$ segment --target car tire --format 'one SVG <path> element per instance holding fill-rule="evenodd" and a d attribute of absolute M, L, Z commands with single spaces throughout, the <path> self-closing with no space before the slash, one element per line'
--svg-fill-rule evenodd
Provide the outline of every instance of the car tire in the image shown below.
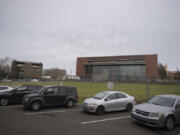
<path fill-rule="evenodd" d="M 175 122 L 173 117 L 172 116 L 168 116 L 165 123 L 165 128 L 169 131 L 173 129 L 175 125 Z"/>
<path fill-rule="evenodd" d="M 67 107 L 70 108 L 71 108 L 75 105 L 73 100 L 68 100 L 66 104 Z"/>
<path fill-rule="evenodd" d="M 126 110 L 127 112 L 131 112 L 133 108 L 133 106 L 130 102 L 128 105 L 127 103 Z"/>
<path fill-rule="evenodd" d="M 34 101 L 32 104 L 31 108 L 33 111 L 37 111 L 41 109 L 42 105 L 43 104 L 39 101 Z"/>
<path fill-rule="evenodd" d="M 96 113 L 98 115 L 103 115 L 105 112 L 105 108 L 103 106 L 99 106 L 98 108 L 97 106 Z"/>
<path fill-rule="evenodd" d="M 0 104 L 3 106 L 7 106 L 9 104 L 9 100 L 7 98 L 3 98 L 0 100 Z"/>

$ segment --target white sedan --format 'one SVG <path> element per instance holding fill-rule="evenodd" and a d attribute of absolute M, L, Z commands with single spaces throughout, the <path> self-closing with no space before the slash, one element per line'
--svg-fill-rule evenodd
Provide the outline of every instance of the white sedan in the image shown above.
<path fill-rule="evenodd" d="M 126 93 L 121 92 L 117 91 L 105 91 L 98 93 L 94 96 L 90 98 L 84 100 L 83 107 L 84 111 L 90 112 L 94 112 L 100 115 L 104 114 L 106 112 L 120 110 L 126 110 L 130 112 L 135 104 L 135 99 L 134 97 L 129 95 Z"/>

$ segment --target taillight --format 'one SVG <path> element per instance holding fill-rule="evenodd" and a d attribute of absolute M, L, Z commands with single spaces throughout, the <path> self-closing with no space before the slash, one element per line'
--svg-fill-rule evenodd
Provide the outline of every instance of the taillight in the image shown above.
<path fill-rule="evenodd" d="M 78 96 L 77 94 L 76 97 L 77 101 L 79 97 Z"/>

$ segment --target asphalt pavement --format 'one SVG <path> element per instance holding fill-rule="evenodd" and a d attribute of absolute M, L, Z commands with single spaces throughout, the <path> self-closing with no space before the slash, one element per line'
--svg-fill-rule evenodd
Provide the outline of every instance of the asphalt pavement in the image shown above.
<path fill-rule="evenodd" d="M 88 113 L 84 113 L 80 105 L 70 109 L 65 107 L 47 108 L 37 112 L 29 111 L 23 109 L 22 105 L 12 105 L 8 106 L 0 106 L 0 134 L 3 135 L 75 135 L 132 135 L 180 135 L 180 125 L 176 126 L 173 131 L 167 131 L 163 129 L 156 128 L 152 128 L 132 121 L 130 117 L 130 113 L 123 111 L 108 113 L 102 116 L 98 116 L 94 114 Z"/>

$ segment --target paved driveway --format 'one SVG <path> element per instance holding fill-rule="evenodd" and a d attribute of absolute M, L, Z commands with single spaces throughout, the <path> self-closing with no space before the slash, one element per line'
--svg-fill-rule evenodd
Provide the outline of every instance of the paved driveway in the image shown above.
<path fill-rule="evenodd" d="M 83 113 L 80 106 L 70 109 L 64 107 L 50 108 L 41 110 L 43 111 L 37 112 L 27 111 L 23 110 L 22 105 L 11 105 L 6 107 L 0 106 L 0 134 L 3 135 L 72 135 L 70 134 L 77 135 L 134 135 L 180 135 L 180 126 L 177 126 L 173 131 L 169 132 L 162 129 L 155 128 L 151 128 L 134 122 L 129 118 L 130 114 L 122 111 L 118 112 L 108 113 L 102 116 L 98 116 L 93 114 Z"/>

